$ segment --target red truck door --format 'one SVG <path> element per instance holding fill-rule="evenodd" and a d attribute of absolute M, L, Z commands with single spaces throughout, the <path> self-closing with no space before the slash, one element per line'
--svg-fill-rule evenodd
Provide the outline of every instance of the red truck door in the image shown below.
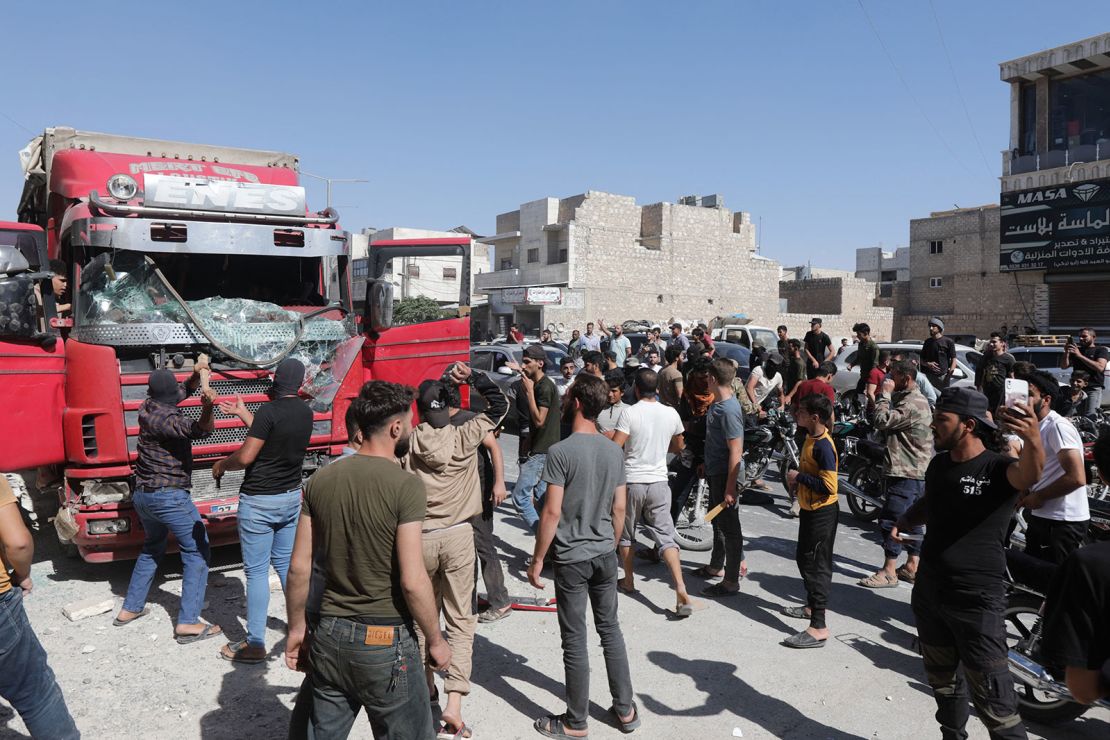
<path fill-rule="evenodd" d="M 0 427 L 0 471 L 10 472 L 65 461 L 62 428 L 62 417 L 66 371 L 64 344 L 59 337 L 42 334 L 38 322 L 42 302 L 48 318 L 54 316 L 54 301 L 49 289 L 42 293 L 43 283 L 49 283 L 49 265 L 46 258 L 45 234 L 36 226 L 20 223 L 0 223 L 0 406 L 3 410 L 4 422 Z"/>
<path fill-rule="evenodd" d="M 369 311 L 366 317 L 367 339 L 363 352 L 366 380 L 380 379 L 416 387 L 422 380 L 439 378 L 448 365 L 456 361 L 468 361 L 470 341 L 470 238 L 461 237 L 442 239 L 391 240 L 371 243 L 368 270 L 370 284 L 376 281 L 384 285 L 396 276 L 400 277 L 411 304 L 421 297 L 432 300 L 424 302 L 430 310 L 421 316 L 406 315 L 400 307 L 407 304 L 399 295 L 398 310 L 388 328 L 372 326 Z M 458 283 L 458 300 L 445 304 L 443 298 L 455 296 L 442 293 L 444 280 L 437 280 L 454 268 Z M 427 295 L 432 292 L 428 287 L 431 274 L 420 280 L 420 269 L 430 272 L 436 271 L 436 296 Z M 437 318 L 433 303 L 438 297 L 443 315 L 455 314 L 456 318 Z M 455 267 L 443 267 L 449 262 L 446 258 L 455 258 L 449 263 Z"/>

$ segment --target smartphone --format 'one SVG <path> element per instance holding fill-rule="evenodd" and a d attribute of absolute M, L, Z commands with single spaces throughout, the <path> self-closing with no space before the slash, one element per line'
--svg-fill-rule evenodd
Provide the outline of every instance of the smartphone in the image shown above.
<path fill-rule="evenodd" d="M 1018 403 L 1028 404 L 1029 400 L 1029 387 L 1027 381 L 1013 378 L 1006 378 L 1004 384 L 1004 406 L 1007 408 L 1012 408 Z"/>

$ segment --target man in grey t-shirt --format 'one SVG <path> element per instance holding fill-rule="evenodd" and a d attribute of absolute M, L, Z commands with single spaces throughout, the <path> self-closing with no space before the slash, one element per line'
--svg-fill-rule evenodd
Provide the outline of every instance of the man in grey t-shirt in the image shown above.
<path fill-rule="evenodd" d="M 705 447 L 704 468 L 710 491 L 708 506 L 723 504 L 726 508 L 713 520 L 714 542 L 709 565 L 700 570 L 700 574 L 706 577 L 724 576 L 721 582 L 705 587 L 701 594 L 716 597 L 729 595 L 739 592 L 739 581 L 746 571 L 743 554 L 742 530 L 736 504 L 738 479 L 742 476 L 744 430 L 742 410 L 730 387 L 737 369 L 728 359 L 717 358 L 712 363 L 711 378 L 715 385 L 715 401 L 709 408 L 706 421 L 707 433 Z"/>
<path fill-rule="evenodd" d="M 548 487 L 537 532 L 534 554 L 527 574 L 532 585 L 543 590 L 545 586 L 540 577 L 548 548 L 554 546 L 554 581 L 567 687 L 567 713 L 539 717 L 534 728 L 551 738 L 586 730 L 589 704 L 589 671 L 586 620 L 587 605 L 593 609 L 595 628 L 601 640 L 614 710 L 623 731 L 629 732 L 641 724 L 633 698 L 629 665 L 617 614 L 617 544 L 623 528 L 626 504 L 626 492 L 623 451 L 619 446 L 597 432 L 597 418 L 606 403 L 607 385 L 602 379 L 581 373 L 566 394 L 564 408 L 574 413 L 571 436 L 549 448 L 542 476 Z"/>

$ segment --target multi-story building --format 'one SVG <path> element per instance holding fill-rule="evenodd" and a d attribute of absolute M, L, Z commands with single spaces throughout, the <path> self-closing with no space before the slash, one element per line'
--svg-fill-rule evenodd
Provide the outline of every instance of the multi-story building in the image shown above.
<path fill-rule="evenodd" d="M 950 333 L 975 334 L 982 337 L 1004 325 L 1019 332 L 1074 333 L 1084 325 L 1110 331 L 1110 34 L 1105 34 L 1001 63 L 1000 78 L 1011 86 L 1011 125 L 1009 146 L 1002 155 L 1001 204 L 936 212 L 910 222 L 909 279 L 895 284 L 894 297 L 896 333 L 905 337 L 924 337 L 929 315 L 944 317 Z"/>
<path fill-rule="evenodd" d="M 662 202 L 639 207 L 633 197 L 593 191 L 567 198 L 547 198 L 525 203 L 517 210 L 496 216 L 496 235 L 481 240 L 493 247 L 493 271 L 477 277 L 476 288 L 490 296 L 487 310 L 473 313 L 485 332 L 502 333 L 509 322 L 519 323 L 529 335 L 546 326 L 564 338 L 590 321 L 644 320 L 663 324 L 673 319 L 692 321 L 743 314 L 754 323 L 772 327 L 785 322 L 799 337 L 808 327 L 814 304 L 824 311 L 844 311 L 844 316 L 825 315 L 827 331 L 845 337 L 853 321 L 870 320 L 882 337 L 890 332 L 892 310 L 875 307 L 869 297 L 866 308 L 858 310 L 857 290 L 847 299 L 840 298 L 843 282 L 864 284 L 850 276 L 792 282 L 787 290 L 788 314 L 780 311 L 780 264 L 756 253 L 755 230 L 749 213 L 725 210 L 720 197 L 684 198 L 678 204 Z"/>
<path fill-rule="evenodd" d="M 880 246 L 876 247 L 858 248 L 856 252 L 856 264 L 854 276 L 878 284 L 878 295 L 884 299 L 893 296 L 894 284 L 899 281 L 909 280 L 909 249 L 901 246 L 892 252 L 886 251 Z"/>

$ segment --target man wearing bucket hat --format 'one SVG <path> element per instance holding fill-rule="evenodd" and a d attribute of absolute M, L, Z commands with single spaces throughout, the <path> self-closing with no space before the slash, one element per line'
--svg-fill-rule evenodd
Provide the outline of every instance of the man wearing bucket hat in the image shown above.
<path fill-rule="evenodd" d="M 929 338 L 924 341 L 922 348 L 922 368 L 932 385 L 938 390 L 947 388 L 952 374 L 956 367 L 956 349 L 953 340 L 944 336 L 945 325 L 942 319 L 938 317 L 931 317 L 928 323 Z"/>
<path fill-rule="evenodd" d="M 185 644 L 221 634 L 221 629 L 200 619 L 208 575 L 209 545 L 203 521 L 190 495 L 193 463 L 191 441 L 208 436 L 214 430 L 213 407 L 216 395 L 209 389 L 202 393 L 200 419 L 192 420 L 177 406 L 200 385 L 200 375 L 196 370 L 184 385 L 179 384 L 173 372 L 167 369 L 157 369 L 148 378 L 148 397 L 140 407 L 138 416 L 139 434 L 137 445 L 138 457 L 134 467 L 135 483 L 132 503 L 143 525 L 145 541 L 135 565 L 123 605 L 114 622 L 115 626 L 124 626 L 148 613 L 144 606 L 158 566 L 165 552 L 169 533 L 173 533 L 178 543 L 183 567 L 181 600 L 175 632 L 176 642 Z"/>
<path fill-rule="evenodd" d="M 1004 538 L 1020 491 L 1027 489 L 1039 480 L 1045 459 L 1037 417 L 1028 402 L 1002 411 L 1008 428 L 1025 443 L 1017 461 L 1002 452 L 1002 437 L 989 415 L 987 398 L 981 393 L 964 387 L 944 390 L 936 406 L 932 427 L 938 452 L 925 473 L 925 493 L 898 521 L 889 535 L 896 540 L 910 527 L 927 524 L 911 600 L 927 677 L 938 707 L 936 715 L 944 737 L 965 737 L 970 697 L 992 738 L 1026 738 L 1026 733 L 1017 710 L 1017 699 L 1007 665 L 1006 629 L 1003 615 L 1006 605 Z"/>

